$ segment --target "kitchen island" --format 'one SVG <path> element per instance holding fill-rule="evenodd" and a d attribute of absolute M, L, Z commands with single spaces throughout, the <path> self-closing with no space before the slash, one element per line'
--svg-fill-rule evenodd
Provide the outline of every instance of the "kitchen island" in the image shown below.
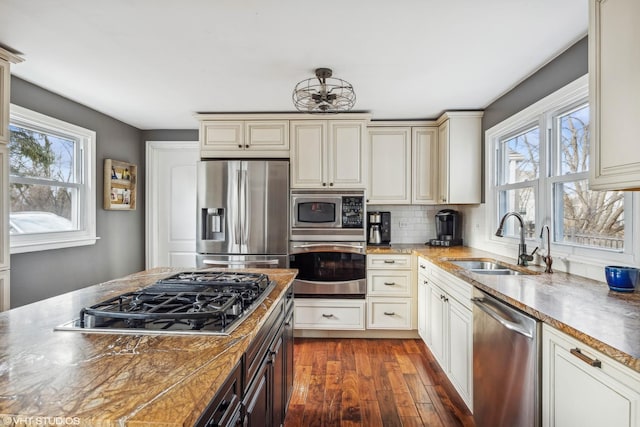
<path fill-rule="evenodd" d="M 68 331 L 53 331 L 55 327 L 76 318 L 82 308 L 125 292 L 136 291 L 180 270 L 167 268 L 156 268 L 41 301 L 0 314 L 0 425 L 163 426 L 192 426 L 240 360 L 273 310 L 284 297 L 296 274 L 296 270 L 276 269 L 247 271 L 267 274 L 277 284 L 261 305 L 234 330 L 228 336 L 130 335 L 87 333 Z"/>

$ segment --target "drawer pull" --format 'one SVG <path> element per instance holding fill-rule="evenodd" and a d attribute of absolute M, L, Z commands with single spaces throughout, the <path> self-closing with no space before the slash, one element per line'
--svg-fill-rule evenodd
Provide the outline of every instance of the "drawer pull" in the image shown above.
<path fill-rule="evenodd" d="M 570 350 L 570 353 L 578 358 L 582 361 L 593 367 L 601 368 L 601 361 L 597 359 L 592 359 L 584 354 L 583 354 L 579 348 L 575 348 Z"/>
<path fill-rule="evenodd" d="M 395 312 L 384 312 L 384 315 L 390 316 L 394 316 L 395 314 Z"/>
<path fill-rule="evenodd" d="M 394 264 L 395 262 L 395 260 L 384 260 L 384 263 L 387 264 Z"/>
<path fill-rule="evenodd" d="M 387 286 L 394 286 L 395 284 L 395 282 L 384 282 L 384 285 Z"/>
<path fill-rule="evenodd" d="M 322 314 L 322 317 L 327 318 L 331 318 L 335 316 L 332 314 Z"/>
<path fill-rule="evenodd" d="M 425 269 L 426 269 L 426 266 L 421 264 L 420 267 L 420 268 Z"/>
<path fill-rule="evenodd" d="M 428 281 L 427 280 L 423 280 L 423 282 L 426 286 L 428 283 Z"/>

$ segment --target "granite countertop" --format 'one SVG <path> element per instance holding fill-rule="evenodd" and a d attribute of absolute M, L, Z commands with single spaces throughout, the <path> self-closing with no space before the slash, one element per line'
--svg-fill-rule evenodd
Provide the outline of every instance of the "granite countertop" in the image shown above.
<path fill-rule="evenodd" d="M 54 327 L 71 320 L 84 307 L 125 292 L 137 290 L 180 269 L 157 268 L 62 295 L 5 312 L 0 314 L 0 425 L 51 425 L 58 421 L 64 424 L 87 426 L 178 426 L 193 425 L 243 354 L 263 323 L 295 277 L 296 270 L 276 269 L 247 271 L 267 273 L 276 285 L 264 302 L 228 336 L 123 335 L 54 331 Z"/>
<path fill-rule="evenodd" d="M 374 254 L 412 253 L 424 257 L 443 269 L 482 290 L 516 307 L 542 321 L 572 336 L 640 373 L 640 291 L 625 293 L 610 291 L 606 283 L 561 272 L 546 274 L 540 266 L 528 267 L 536 274 L 524 275 L 484 275 L 476 274 L 447 262 L 449 259 L 464 258 L 492 258 L 514 266 L 515 260 L 484 251 L 466 247 L 439 248 L 420 245 L 394 245 L 389 248 L 368 247 L 367 253 Z"/>

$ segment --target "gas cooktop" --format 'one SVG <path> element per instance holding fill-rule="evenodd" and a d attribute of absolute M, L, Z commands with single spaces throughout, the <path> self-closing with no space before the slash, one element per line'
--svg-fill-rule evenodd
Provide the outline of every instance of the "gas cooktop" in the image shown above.
<path fill-rule="evenodd" d="M 59 326 L 55 330 L 127 334 L 198 334 L 227 335 L 234 329 L 260 305 L 275 285 L 266 274 L 234 272 L 194 271 L 175 274 L 138 291 L 124 293 L 81 310 L 77 319 Z"/>

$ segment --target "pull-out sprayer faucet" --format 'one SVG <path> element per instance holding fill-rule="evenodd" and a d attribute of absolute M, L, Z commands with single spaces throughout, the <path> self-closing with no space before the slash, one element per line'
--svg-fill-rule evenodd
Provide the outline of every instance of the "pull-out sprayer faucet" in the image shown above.
<path fill-rule="evenodd" d="M 552 261 L 553 263 L 550 253 L 550 229 L 548 225 L 543 225 L 540 232 L 540 238 L 543 239 L 543 234 L 545 227 L 547 231 L 546 235 L 547 235 L 546 255 L 542 256 L 542 260 L 544 261 L 546 266 L 545 271 L 545 273 L 553 273 L 552 268 L 551 270 Z"/>
<path fill-rule="evenodd" d="M 525 230 L 523 218 L 516 212 L 507 212 L 500 221 L 499 226 L 495 234 L 498 237 L 503 237 L 504 231 L 504 225 L 507 218 L 511 216 L 515 216 L 517 218 L 520 225 L 520 241 L 518 251 L 517 264 L 523 266 L 527 266 L 529 261 L 533 261 L 533 256 L 538 249 L 537 246 L 531 254 L 527 254 L 524 234 Z"/>

